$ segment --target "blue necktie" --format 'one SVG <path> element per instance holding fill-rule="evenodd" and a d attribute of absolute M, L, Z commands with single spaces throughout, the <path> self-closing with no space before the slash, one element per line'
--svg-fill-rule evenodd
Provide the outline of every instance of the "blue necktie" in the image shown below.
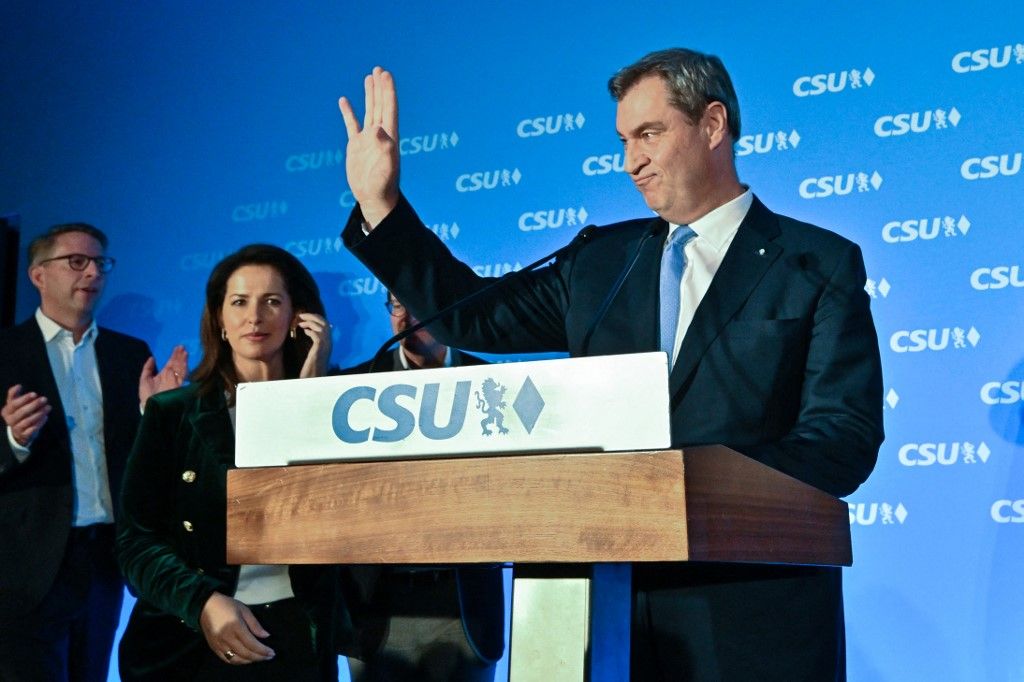
<path fill-rule="evenodd" d="M 669 355 L 669 368 L 673 367 L 675 360 L 673 354 L 680 311 L 680 290 L 682 277 L 686 264 L 685 245 L 697 235 L 689 226 L 681 225 L 671 233 L 667 241 L 662 256 L 660 278 L 660 313 L 661 349 Z"/>

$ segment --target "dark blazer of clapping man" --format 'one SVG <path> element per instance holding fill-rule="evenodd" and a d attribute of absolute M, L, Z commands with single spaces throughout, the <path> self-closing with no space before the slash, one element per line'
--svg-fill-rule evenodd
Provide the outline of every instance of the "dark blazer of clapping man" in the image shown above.
<path fill-rule="evenodd" d="M 495 665 L 504 652 L 504 598 L 502 570 L 496 566 L 424 567 L 390 567 L 359 566 L 348 568 L 350 609 L 365 616 L 357 625 L 364 637 L 364 660 L 349 659 L 353 682 L 443 680 L 454 682 L 489 682 L 494 679 Z M 356 374 L 487 364 L 484 360 L 438 342 L 425 327 L 403 338 L 395 349 L 378 360 L 377 365 L 372 358 L 341 373 Z M 418 322 L 408 309 L 388 291 L 386 305 L 393 334 L 403 333 Z"/>
<path fill-rule="evenodd" d="M 0 333 L 0 390 L 4 394 L 2 412 L 6 432 L 0 442 L 0 680 L 107 680 L 112 643 L 119 620 L 124 587 L 113 556 L 115 507 L 126 458 L 139 423 L 140 407 L 154 393 L 181 385 L 187 373 L 187 353 L 179 345 L 159 374 L 146 342 L 96 325 L 93 314 L 115 260 L 105 254 L 108 238 L 97 228 L 82 222 L 55 226 L 28 244 L 29 278 L 40 294 L 40 305 L 33 317 Z"/>
<path fill-rule="evenodd" d="M 668 354 L 672 446 L 722 443 L 780 471 L 840 497 L 853 492 L 872 471 L 883 435 L 880 360 L 859 247 L 835 233 L 771 212 L 737 177 L 732 146 L 740 134 L 740 110 L 730 78 L 719 58 L 682 48 L 652 53 L 614 74 L 608 86 L 617 104 L 616 130 L 623 144 L 626 172 L 658 218 L 633 220 L 601 228 L 551 265 L 514 281 L 486 301 L 463 308 L 432 329 L 441 341 L 488 352 L 568 351 L 573 355 L 600 355 L 662 350 Z M 845 643 L 840 569 L 824 567 L 665 563 L 634 566 L 631 677 L 635 680 L 845 680 Z M 366 112 L 361 126 L 346 98 L 339 101 L 348 135 L 346 178 L 359 203 L 342 234 L 347 246 L 417 315 L 424 316 L 486 285 L 424 226 L 398 188 L 397 101 L 392 74 L 377 68 L 365 80 Z M 591 334 L 599 309 L 635 254 L 637 262 Z"/>

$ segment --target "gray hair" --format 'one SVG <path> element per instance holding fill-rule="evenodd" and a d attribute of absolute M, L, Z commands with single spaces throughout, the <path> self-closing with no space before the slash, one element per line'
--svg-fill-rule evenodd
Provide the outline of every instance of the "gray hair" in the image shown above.
<path fill-rule="evenodd" d="M 729 130 L 734 142 L 740 138 L 740 114 L 738 101 L 729 75 L 722 62 L 718 57 L 683 48 L 673 48 L 649 53 L 638 61 L 619 70 L 608 82 L 609 91 L 616 101 L 620 101 L 630 89 L 646 76 L 660 75 L 669 90 L 670 103 L 685 114 L 694 123 L 698 122 L 709 104 L 717 101 L 724 105 L 727 115 Z"/>

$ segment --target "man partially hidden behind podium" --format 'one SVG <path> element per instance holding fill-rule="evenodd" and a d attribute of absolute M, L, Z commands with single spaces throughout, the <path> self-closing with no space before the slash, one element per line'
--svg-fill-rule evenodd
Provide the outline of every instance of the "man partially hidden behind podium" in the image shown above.
<path fill-rule="evenodd" d="M 722 443 L 782 472 L 840 497 L 854 491 L 872 471 L 882 437 L 880 362 L 859 247 L 832 232 L 773 213 L 738 180 L 732 147 L 740 134 L 740 113 L 731 81 L 719 58 L 680 48 L 653 53 L 616 73 L 608 85 L 617 104 L 616 127 L 624 146 L 625 170 L 658 218 L 628 221 L 598 229 L 550 265 L 510 282 L 484 302 L 464 307 L 431 330 L 444 342 L 491 352 L 568 351 L 573 355 L 601 355 L 662 350 L 669 355 L 672 446 Z M 845 680 L 845 643 L 839 568 L 678 563 L 635 565 L 631 658 L 632 680 Z M 366 115 L 360 127 L 347 100 L 340 101 L 348 137 L 347 180 L 359 203 L 342 235 L 349 248 L 419 316 L 426 316 L 488 283 L 454 257 L 422 223 L 398 188 L 397 101 L 391 74 L 376 68 L 366 80 Z M 603 316 L 598 312 L 635 256 L 635 264 Z"/>
<path fill-rule="evenodd" d="M 365 660 L 348 659 L 353 682 L 492 682 L 496 664 L 504 649 L 504 598 L 501 567 L 389 567 L 357 566 L 348 569 L 366 603 L 368 622 L 360 630 L 377 641 L 367 642 Z M 372 359 L 345 371 L 351 374 L 487 364 L 484 360 L 439 343 L 426 328 L 404 337 L 396 349 L 381 358 L 375 367 Z M 389 291 L 386 301 L 392 332 L 398 335 L 418 322 Z"/>

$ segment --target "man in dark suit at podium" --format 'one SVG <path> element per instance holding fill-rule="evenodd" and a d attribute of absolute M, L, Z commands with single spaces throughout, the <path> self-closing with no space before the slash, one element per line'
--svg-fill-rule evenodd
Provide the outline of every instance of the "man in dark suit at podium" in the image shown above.
<path fill-rule="evenodd" d="M 719 58 L 680 48 L 652 53 L 615 74 L 608 84 L 617 105 L 616 128 L 624 146 L 625 170 L 658 218 L 629 221 L 601 228 L 576 243 L 551 265 L 509 281 L 485 301 L 464 306 L 432 329 L 443 342 L 491 352 L 568 351 L 575 356 L 662 350 L 668 355 L 672 446 L 723 443 L 766 465 L 840 497 L 854 491 L 872 471 L 883 435 L 880 360 L 859 247 L 836 234 L 771 212 L 737 177 L 732 146 L 740 135 L 740 110 L 730 78 Z M 633 680 L 845 680 L 845 641 L 839 568 L 708 564 L 642 564 L 634 566 L 631 674 Z M 418 315 L 426 316 L 486 285 L 424 226 L 398 188 L 397 100 L 391 75 L 377 68 L 366 79 L 366 115 L 360 127 L 347 100 L 340 102 L 348 136 L 347 180 L 359 203 L 343 233 L 347 246 Z"/>
<path fill-rule="evenodd" d="M 56 226 L 29 244 L 29 278 L 40 293 L 40 305 L 33 318 L 0 333 L 0 386 L 5 434 L 0 437 L 0 679 L 15 681 L 106 681 L 124 586 L 113 555 L 115 506 L 127 456 L 139 421 L 141 404 L 153 393 L 181 385 L 188 369 L 184 347 L 176 348 L 166 366 L 158 373 L 146 342 L 96 325 L 92 313 L 115 261 L 104 254 L 108 240 L 100 230 L 83 222 Z"/>
<path fill-rule="evenodd" d="M 438 680 L 454 682 L 492 682 L 496 664 L 504 652 L 504 594 L 501 567 L 463 566 L 457 567 L 394 567 L 356 566 L 348 569 L 356 589 L 349 592 L 350 598 L 357 592 L 365 603 L 353 608 L 368 615 L 359 628 L 365 636 L 377 641 L 364 642 L 364 660 L 349 659 L 352 682 L 414 682 Z M 477 365 L 486 364 L 484 360 L 439 343 L 427 329 L 420 329 L 402 339 L 397 348 L 382 358 L 375 368 L 372 359 L 342 372 L 348 374 Z M 393 334 L 398 334 L 415 325 L 418 320 L 388 291 L 386 304 Z"/>

